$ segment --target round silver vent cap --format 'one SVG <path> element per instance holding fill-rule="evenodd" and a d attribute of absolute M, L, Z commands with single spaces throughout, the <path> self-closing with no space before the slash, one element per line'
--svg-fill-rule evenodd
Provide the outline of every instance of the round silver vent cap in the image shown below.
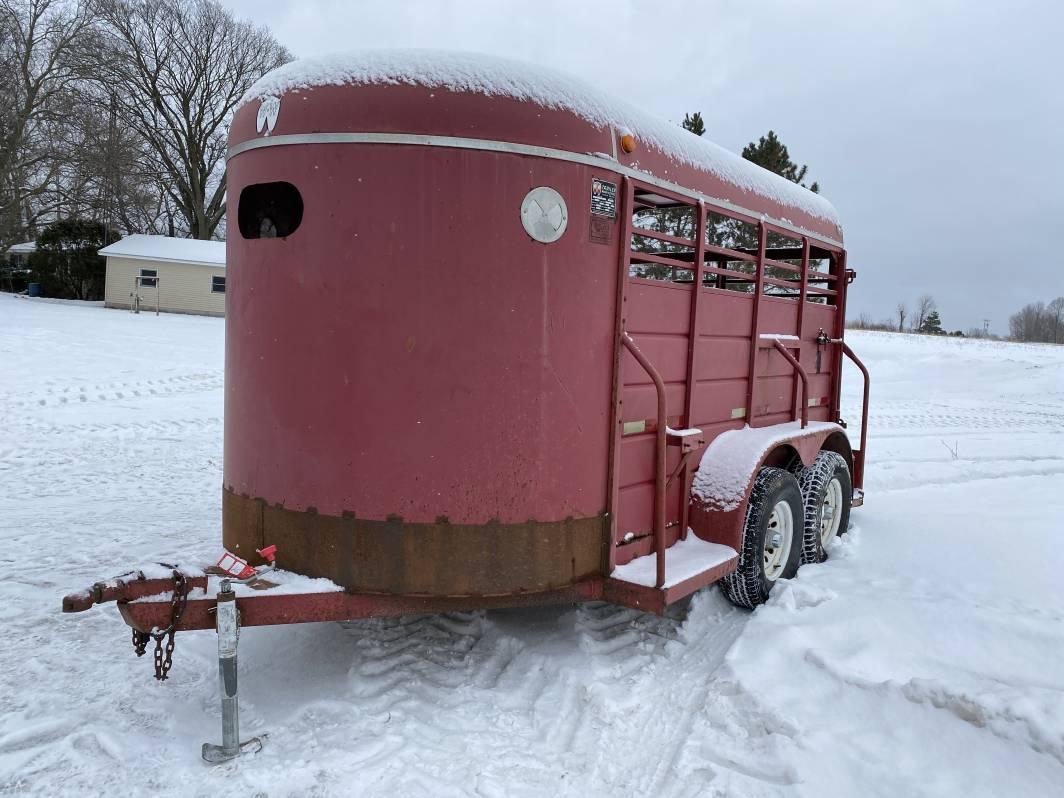
<path fill-rule="evenodd" d="M 523 227 L 530 237 L 541 243 L 552 243 L 558 240 L 566 230 L 568 218 L 566 203 L 561 195 L 554 189 L 541 186 L 533 189 L 526 195 L 521 205 L 521 219 Z"/>

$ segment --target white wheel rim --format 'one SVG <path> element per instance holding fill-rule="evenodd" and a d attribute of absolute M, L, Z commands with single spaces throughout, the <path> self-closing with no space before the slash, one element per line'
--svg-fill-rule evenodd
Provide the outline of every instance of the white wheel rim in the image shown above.
<path fill-rule="evenodd" d="M 793 542 L 793 533 L 794 529 L 793 514 L 789 503 L 785 500 L 779 502 L 774 506 L 770 515 L 765 535 L 764 556 L 764 571 L 767 581 L 774 582 L 779 578 L 788 563 Z"/>
<path fill-rule="evenodd" d="M 843 491 L 840 481 L 836 478 L 832 478 L 829 482 L 821 508 L 820 527 L 821 544 L 826 546 L 838 533 L 841 520 L 843 500 Z"/>

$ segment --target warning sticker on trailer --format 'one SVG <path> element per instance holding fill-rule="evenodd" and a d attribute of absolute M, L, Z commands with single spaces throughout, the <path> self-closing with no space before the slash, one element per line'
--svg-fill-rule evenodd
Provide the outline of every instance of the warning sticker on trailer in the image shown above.
<path fill-rule="evenodd" d="M 617 208 L 617 185 L 597 178 L 593 178 L 591 190 L 591 214 L 611 218 L 616 218 Z"/>

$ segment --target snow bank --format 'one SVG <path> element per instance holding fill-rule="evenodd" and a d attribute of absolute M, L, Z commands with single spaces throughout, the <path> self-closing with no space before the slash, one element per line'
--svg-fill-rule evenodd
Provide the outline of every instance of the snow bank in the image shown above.
<path fill-rule="evenodd" d="M 298 60 L 277 68 L 256 82 L 242 98 L 239 106 L 291 92 L 333 85 L 402 84 L 512 98 L 552 109 L 568 111 L 602 129 L 630 130 L 637 140 L 679 162 L 707 172 L 743 190 L 750 191 L 839 226 L 836 210 L 826 199 L 752 163 L 702 137 L 696 136 L 674 123 L 664 121 L 569 74 L 537 65 L 481 54 L 431 50 L 398 50 L 366 50 Z"/>

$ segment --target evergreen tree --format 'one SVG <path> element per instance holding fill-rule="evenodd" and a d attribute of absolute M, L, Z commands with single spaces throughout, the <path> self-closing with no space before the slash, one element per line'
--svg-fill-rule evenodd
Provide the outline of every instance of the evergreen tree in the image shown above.
<path fill-rule="evenodd" d="M 692 114 L 686 114 L 682 126 L 690 132 L 698 136 L 702 136 L 705 131 L 705 126 L 700 112 L 695 112 Z"/>
<path fill-rule="evenodd" d="M 927 334 L 944 334 L 939 314 L 937 310 L 931 310 L 918 330 L 919 332 Z"/>
<path fill-rule="evenodd" d="M 100 222 L 77 219 L 64 219 L 47 226 L 36 239 L 36 251 L 30 256 L 30 264 L 36 281 L 41 283 L 45 295 L 55 297 L 87 300 L 102 299 L 105 279 L 105 258 L 97 254 L 98 250 L 112 242 L 114 238 Z"/>
<path fill-rule="evenodd" d="M 802 182 L 806 176 L 808 167 L 804 165 L 799 166 L 790 157 L 787 147 L 779 139 L 771 129 L 766 136 L 762 136 L 756 144 L 752 142 L 745 147 L 742 152 L 742 157 L 807 188 L 815 193 L 819 193 L 819 185 L 815 181 L 808 187 Z"/>

